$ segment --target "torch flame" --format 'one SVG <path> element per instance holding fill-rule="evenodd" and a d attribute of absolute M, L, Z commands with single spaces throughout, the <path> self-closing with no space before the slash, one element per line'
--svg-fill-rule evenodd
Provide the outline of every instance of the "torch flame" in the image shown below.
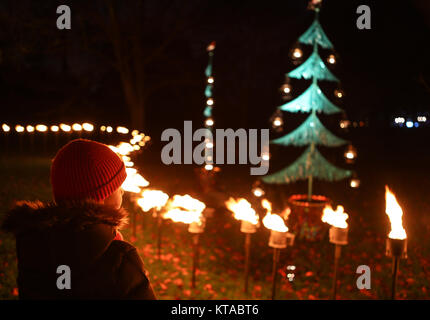
<path fill-rule="evenodd" d="M 288 231 L 288 227 L 286 226 L 284 220 L 279 216 L 280 215 L 267 213 L 265 217 L 263 219 L 263 223 L 265 227 L 271 230 L 277 231 L 280 232 L 286 232 Z"/>
<path fill-rule="evenodd" d="M 109 148 L 115 152 L 122 156 L 126 156 L 130 154 L 130 153 L 134 151 L 134 149 L 132 145 L 126 142 L 122 142 L 117 145 L 118 146 L 109 145 Z"/>
<path fill-rule="evenodd" d="M 394 239 L 398 239 L 402 240 L 407 238 L 406 232 L 402 224 L 402 217 L 403 213 L 402 209 L 398 203 L 395 196 L 387 186 L 385 186 L 386 191 L 385 195 L 386 203 L 386 214 L 388 215 L 391 225 L 391 230 L 389 234 L 389 238 Z"/>
<path fill-rule="evenodd" d="M 190 224 L 195 222 L 201 225 L 203 217 L 202 213 L 206 206 L 204 203 L 187 195 L 182 196 L 178 195 L 174 195 L 173 199 L 171 199 L 167 205 L 168 209 L 164 215 L 164 218 L 173 220 L 175 222 L 181 222 L 186 224 Z"/>
<path fill-rule="evenodd" d="M 169 196 L 165 193 L 160 190 L 153 190 L 147 189 L 141 192 L 142 197 L 137 200 L 138 205 L 141 207 L 144 212 L 148 212 L 151 208 L 156 208 L 156 210 L 160 210 L 163 206 L 165 206 L 169 198 Z"/>
<path fill-rule="evenodd" d="M 327 205 L 326 205 L 323 211 L 322 221 L 331 225 L 335 227 L 344 229 L 348 227 L 348 225 L 346 221 L 348 218 L 348 214 L 344 212 L 344 207 L 340 205 L 337 206 L 336 211 L 333 210 L 331 206 Z"/>
<path fill-rule="evenodd" d="M 272 204 L 267 199 L 263 199 L 261 203 L 263 207 L 267 210 L 267 214 L 266 215 L 263 219 L 263 225 L 268 229 L 280 232 L 286 232 L 289 230 L 281 216 L 280 216 L 276 214 L 272 214 Z"/>
<path fill-rule="evenodd" d="M 234 218 L 238 220 L 243 220 L 249 222 L 254 225 L 258 225 L 259 217 L 251 206 L 251 205 L 247 200 L 243 198 L 239 198 L 238 200 L 234 200 L 236 199 L 230 197 L 228 201 L 225 202 L 225 204 L 229 210 L 233 212 L 234 214 Z"/>
<path fill-rule="evenodd" d="M 139 174 L 135 168 L 128 168 L 127 166 L 126 171 L 127 175 L 126 179 L 123 183 L 122 186 L 123 190 L 134 193 L 140 193 L 141 191 L 141 187 L 145 187 L 149 185 L 149 182 L 143 177 Z"/>

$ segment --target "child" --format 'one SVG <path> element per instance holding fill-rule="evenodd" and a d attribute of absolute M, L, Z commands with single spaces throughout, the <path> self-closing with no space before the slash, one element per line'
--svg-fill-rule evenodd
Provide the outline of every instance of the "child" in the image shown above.
<path fill-rule="evenodd" d="M 51 180 L 54 202 L 49 204 L 38 202 L 22 202 L 9 212 L 3 224 L 3 229 L 15 233 L 18 262 L 18 283 L 20 299 L 156 299 L 144 269 L 143 263 L 134 246 L 124 241 L 118 230 L 127 222 L 127 213 L 121 208 L 123 192 L 121 186 L 126 177 L 125 167 L 121 158 L 105 145 L 97 142 L 81 139 L 70 142 L 59 150 L 52 163 L 51 172 Z M 69 275 L 64 268 L 58 266 L 67 266 L 70 270 Z M 71 281 L 68 287 L 66 276 Z"/>

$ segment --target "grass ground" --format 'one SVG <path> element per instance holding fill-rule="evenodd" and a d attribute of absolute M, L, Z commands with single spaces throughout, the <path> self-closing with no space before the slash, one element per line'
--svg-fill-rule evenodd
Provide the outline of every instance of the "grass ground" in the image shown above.
<path fill-rule="evenodd" d="M 272 252 L 267 245 L 269 231 L 261 227 L 252 237 L 249 295 L 243 292 L 244 236 L 239 232 L 240 224 L 231 217 L 231 213 L 223 210 L 220 205 L 208 220 L 205 233 L 201 237 L 200 264 L 197 275 L 197 288 L 191 289 L 191 237 L 185 225 L 164 221 L 162 253 L 158 261 L 156 254 L 156 221 L 148 214 L 137 213 L 136 230 L 136 237 L 133 237 L 130 227 L 123 231 L 125 238 L 136 246 L 146 266 L 154 289 L 159 299 L 269 299 L 271 292 L 271 280 Z M 343 248 L 339 271 L 338 299 L 386 299 L 390 294 L 391 260 L 385 256 L 385 220 L 368 218 L 375 212 L 365 208 L 379 207 L 371 202 L 350 207 L 350 224 L 349 245 Z M 310 242 L 298 239 L 293 247 L 283 250 L 280 257 L 277 299 L 330 299 L 334 249 L 326 238 L 319 242 Z M 1 159 L 0 172 L 0 204 L 0 219 L 15 200 L 36 200 L 49 201 L 51 197 L 49 181 L 49 171 L 50 163 L 48 158 L 26 157 L 9 157 Z M 410 228 L 423 228 L 408 240 L 408 259 L 401 262 L 398 285 L 398 297 L 405 299 L 428 299 L 430 287 L 430 245 L 426 239 L 429 231 L 421 217 Z M 10 234 L 0 233 L 0 299 L 13 299 L 17 297 L 16 277 L 17 269 L 14 239 Z M 358 290 L 356 286 L 356 268 L 362 264 L 370 266 L 372 273 L 371 290 Z M 296 266 L 294 281 L 287 281 L 288 265 Z M 125 205 L 131 213 L 135 208 L 125 200 Z M 428 208 L 427 204 L 423 202 L 422 207 Z"/>

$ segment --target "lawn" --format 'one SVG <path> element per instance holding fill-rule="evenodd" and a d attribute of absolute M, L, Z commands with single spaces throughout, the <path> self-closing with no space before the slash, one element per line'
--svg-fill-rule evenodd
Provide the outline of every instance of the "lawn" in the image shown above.
<path fill-rule="evenodd" d="M 270 299 L 271 285 L 272 252 L 268 245 L 269 231 L 262 227 L 252 237 L 249 294 L 243 293 L 244 237 L 240 232 L 240 223 L 232 218 L 232 214 L 220 205 L 216 207 L 212 217 L 208 218 L 205 232 L 200 239 L 200 266 L 197 273 L 197 288 L 191 289 L 192 241 L 186 225 L 169 221 L 163 223 L 162 253 L 159 260 L 156 254 L 156 242 L 157 226 L 156 221 L 151 215 L 142 213 L 126 197 L 124 205 L 131 214 L 136 210 L 136 237 L 132 236 L 131 227 L 122 231 L 126 239 L 137 247 L 148 271 L 150 280 L 159 299 Z M 340 262 L 338 299 L 385 299 L 390 296 L 391 274 L 391 261 L 385 254 L 386 219 L 374 217 L 377 205 L 363 202 L 355 207 L 349 207 L 350 222 L 349 245 L 343 248 Z M 314 242 L 297 239 L 295 245 L 281 251 L 279 269 L 277 299 L 330 299 L 334 250 L 325 235 L 324 241 Z M 0 176 L 2 183 L 0 191 L 0 219 L 15 200 L 38 200 L 47 201 L 51 198 L 49 179 L 50 160 L 46 157 L 30 157 L 14 156 L 1 159 Z M 421 219 L 416 220 L 409 230 L 419 230 L 416 235 L 408 238 L 408 259 L 401 261 L 398 282 L 398 299 L 427 299 L 430 275 L 430 244 L 425 240 L 428 230 Z M 0 233 L 0 299 L 17 299 L 16 275 L 17 269 L 14 238 L 8 234 Z M 371 290 L 358 290 L 356 286 L 356 267 L 365 264 L 371 268 Z M 296 265 L 294 281 L 288 281 L 287 274 L 289 265 Z M 233 189 L 237 187 L 230 180 L 229 187 Z M 422 203 L 423 208 L 427 208 L 428 204 Z M 183 193 L 179 188 L 175 193 Z"/>

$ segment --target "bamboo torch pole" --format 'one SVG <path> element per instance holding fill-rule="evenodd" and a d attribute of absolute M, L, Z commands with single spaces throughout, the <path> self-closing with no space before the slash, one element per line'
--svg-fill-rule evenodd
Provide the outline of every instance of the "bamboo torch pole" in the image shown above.
<path fill-rule="evenodd" d="M 394 300 L 396 299 L 396 295 L 397 277 L 399 268 L 400 260 L 401 258 L 407 259 L 407 239 L 397 239 L 387 238 L 386 245 L 386 254 L 388 257 L 392 257 L 392 271 L 391 294 L 391 299 Z"/>
<path fill-rule="evenodd" d="M 332 299 L 336 301 L 337 289 L 338 266 L 341 255 L 341 246 L 347 244 L 348 232 L 348 228 L 341 228 L 332 226 L 329 231 L 329 241 L 335 245 L 334 262 L 334 270 L 332 286 Z"/>
<path fill-rule="evenodd" d="M 157 259 L 160 260 L 162 245 L 162 232 L 163 220 L 160 213 L 158 213 L 157 216 Z"/>
<path fill-rule="evenodd" d="M 245 220 L 242 220 L 241 223 L 241 229 L 240 229 L 242 233 L 245 233 L 245 243 L 244 245 L 245 253 L 244 282 L 244 292 L 248 294 L 249 280 L 249 268 L 250 260 L 251 238 L 251 234 L 256 232 L 257 228 L 257 226 Z"/>
<path fill-rule="evenodd" d="M 189 226 L 188 231 L 192 234 L 193 248 L 193 253 L 192 272 L 192 276 L 191 287 L 194 289 L 196 286 L 196 272 L 199 267 L 199 259 L 200 243 L 199 238 L 200 240 L 200 234 L 204 232 L 205 222 L 203 219 L 202 221 L 196 222 L 192 222 Z"/>
<path fill-rule="evenodd" d="M 274 300 L 276 296 L 276 286 L 277 282 L 278 266 L 280 254 L 280 249 L 286 249 L 287 245 L 292 246 L 294 243 L 295 235 L 289 232 L 282 232 L 271 230 L 269 242 L 269 246 L 273 248 L 273 254 L 272 277 L 272 290 L 271 299 Z"/>

